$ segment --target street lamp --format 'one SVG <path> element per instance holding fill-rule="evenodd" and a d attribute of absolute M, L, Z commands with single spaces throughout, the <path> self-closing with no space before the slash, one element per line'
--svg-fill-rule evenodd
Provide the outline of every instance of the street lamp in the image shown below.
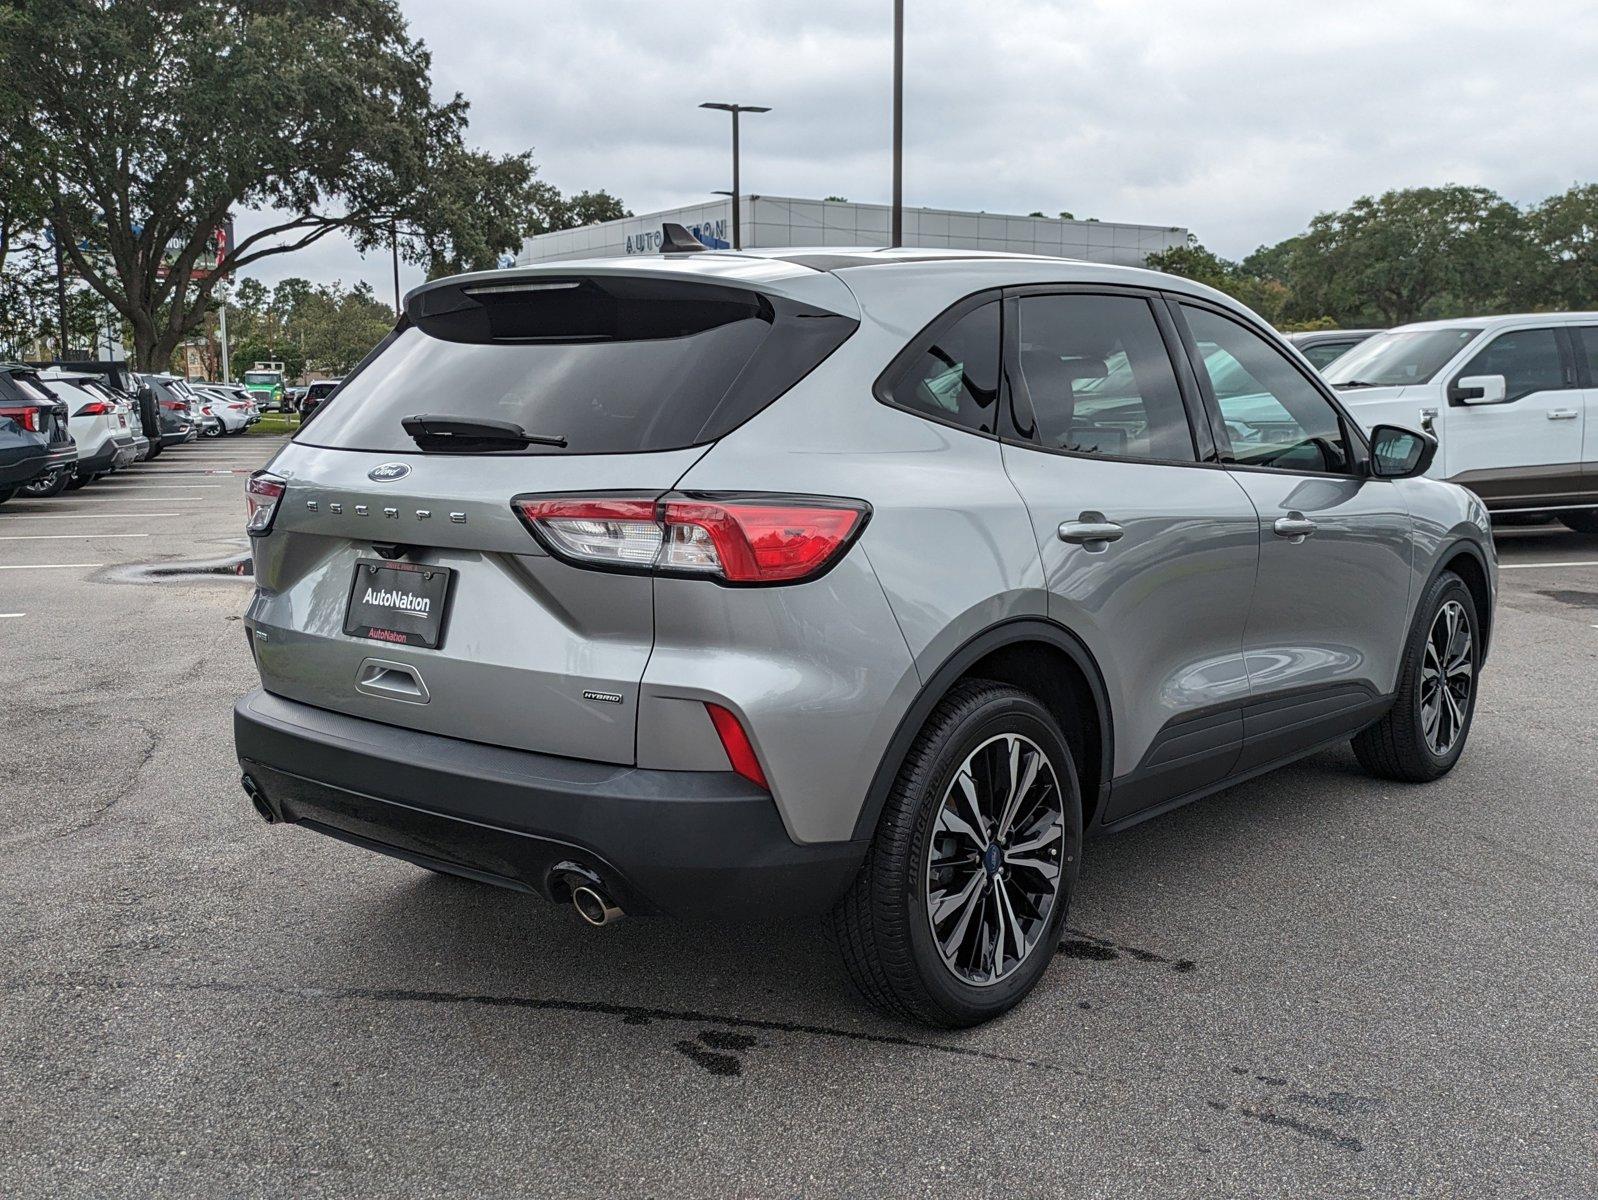
<path fill-rule="evenodd" d="M 732 245 L 734 250 L 741 250 L 740 189 L 739 115 L 745 112 L 762 113 L 771 111 L 770 106 L 751 106 L 720 102 L 705 102 L 698 107 L 729 112 L 732 118 Z"/>
<path fill-rule="evenodd" d="M 902 246 L 902 197 L 903 105 L 904 11 L 904 0 L 894 0 L 893 98 L 892 139 L 892 182 L 891 245 L 896 248 Z"/>

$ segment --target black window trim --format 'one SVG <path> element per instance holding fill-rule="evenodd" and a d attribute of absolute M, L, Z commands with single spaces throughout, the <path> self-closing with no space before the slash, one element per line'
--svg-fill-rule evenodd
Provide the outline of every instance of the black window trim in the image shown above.
<path fill-rule="evenodd" d="M 1005 445 L 1062 457 L 1133 464 L 1212 469 L 1221 467 L 1211 434 L 1203 422 L 1201 402 L 1185 355 L 1180 352 L 1177 335 L 1157 289 L 1109 283 L 1022 284 L 1004 289 L 1006 309 L 1003 324 L 1004 339 L 1001 376 L 1001 412 L 1000 439 Z M 1019 354 L 1018 304 L 1023 297 L 1042 295 L 1093 295 L 1142 298 L 1147 303 L 1167 353 L 1187 417 L 1189 432 L 1195 446 L 1195 459 L 1172 460 L 1077 451 L 1042 445 L 1035 437 L 1023 434 L 1015 417 L 1016 394 L 1030 408 L 1031 403 L 1017 372 L 1011 373 Z"/>
<path fill-rule="evenodd" d="M 1301 357 L 1285 351 L 1282 337 L 1266 324 L 1251 319 L 1243 313 L 1200 297 L 1178 292 L 1165 292 L 1165 299 L 1171 318 L 1180 332 L 1190 367 L 1199 386 L 1223 466 L 1229 470 L 1305 477 L 1366 480 L 1374 479 L 1369 470 L 1370 446 L 1364 431 L 1341 403 L 1334 391 Z M 1349 469 L 1342 471 L 1321 471 L 1267 466 L 1230 461 L 1231 446 L 1230 437 L 1194 337 L 1181 310 L 1182 305 L 1203 309 L 1237 324 L 1260 337 L 1279 352 L 1284 360 L 1319 394 L 1329 403 L 1338 417 L 1350 459 Z"/>
<path fill-rule="evenodd" d="M 1005 323 L 1004 288 L 990 286 L 956 300 L 936 315 L 896 353 L 873 383 L 872 392 L 877 401 L 887 407 L 923 420 L 988 440 L 999 441 L 1000 413 L 1004 409 L 1003 352 L 1006 336 Z M 983 432 L 957 420 L 898 403 L 893 396 L 894 388 L 927 350 L 946 332 L 966 316 L 990 302 L 999 304 L 1000 373 L 999 394 L 995 401 L 994 432 Z"/>
<path fill-rule="evenodd" d="M 1445 390 L 1448 407 L 1493 407 L 1514 404 L 1532 394 L 1581 390 L 1584 385 L 1579 381 L 1585 354 L 1576 354 L 1576 340 L 1572 332 L 1577 326 L 1565 324 L 1532 324 L 1493 330 L 1485 341 L 1471 353 L 1469 359 L 1454 373 Z M 1514 334 L 1540 332 L 1545 330 L 1553 333 L 1560 357 L 1560 366 L 1563 385 L 1557 388 L 1538 388 L 1515 395 L 1506 394 L 1505 399 L 1488 405 L 1467 405 L 1457 394 L 1460 380 L 1466 376 L 1472 363 L 1502 338 Z"/>

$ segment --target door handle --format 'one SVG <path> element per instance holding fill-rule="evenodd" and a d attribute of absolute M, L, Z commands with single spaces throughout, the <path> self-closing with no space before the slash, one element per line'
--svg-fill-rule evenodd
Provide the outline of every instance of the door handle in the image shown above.
<path fill-rule="evenodd" d="M 1577 418 L 1579 414 L 1575 409 L 1557 409 L 1551 410 L 1547 413 L 1547 420 L 1572 420 Z"/>
<path fill-rule="evenodd" d="M 1062 522 L 1058 527 L 1057 535 L 1063 542 L 1091 547 L 1104 545 L 1120 539 L 1125 532 L 1122 526 L 1105 518 L 1102 513 L 1089 511 L 1082 513 L 1078 520 Z"/>
<path fill-rule="evenodd" d="M 1315 533 L 1317 526 L 1315 522 L 1296 512 L 1291 512 L 1286 516 L 1276 519 L 1273 525 L 1273 532 L 1279 536 L 1293 539 L 1296 543 Z"/>

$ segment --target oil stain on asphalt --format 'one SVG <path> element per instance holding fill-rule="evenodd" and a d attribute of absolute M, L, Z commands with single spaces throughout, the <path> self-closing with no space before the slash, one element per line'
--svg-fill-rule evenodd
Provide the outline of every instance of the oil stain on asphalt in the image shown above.
<path fill-rule="evenodd" d="M 1069 936 L 1059 944 L 1059 953 L 1071 958 L 1095 961 L 1115 961 L 1125 955 L 1139 962 L 1167 965 L 1175 972 L 1188 973 L 1196 970 L 1197 964 L 1193 959 L 1172 959 L 1152 951 L 1124 944 L 1072 929 L 1067 931 Z"/>

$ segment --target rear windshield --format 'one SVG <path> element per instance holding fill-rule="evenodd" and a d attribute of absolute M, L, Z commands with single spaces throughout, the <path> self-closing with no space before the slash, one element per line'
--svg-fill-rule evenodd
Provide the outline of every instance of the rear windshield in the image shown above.
<path fill-rule="evenodd" d="M 565 439 L 565 447 L 534 446 L 514 453 L 594 454 L 667 450 L 708 442 L 730 431 L 796 383 L 855 330 L 855 320 L 779 297 L 739 288 L 657 279 L 589 277 L 435 289 L 414 296 L 399 330 L 354 374 L 297 439 L 321 446 L 381 452 L 419 452 L 400 422 L 415 415 L 512 423 L 528 434 Z"/>
<path fill-rule="evenodd" d="M 1440 328 L 1427 330 L 1386 332 L 1368 339 L 1341 356 L 1322 373 L 1334 387 L 1349 389 L 1377 386 L 1401 386 L 1427 382 L 1461 350 L 1480 334 L 1480 329 L 1460 328 Z"/>

